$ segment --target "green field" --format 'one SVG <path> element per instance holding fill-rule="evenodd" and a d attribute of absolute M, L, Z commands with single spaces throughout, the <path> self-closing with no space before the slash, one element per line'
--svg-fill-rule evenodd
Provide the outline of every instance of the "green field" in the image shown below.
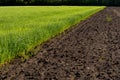
<path fill-rule="evenodd" d="M 89 6 L 85 7 L 73 6 L 75 7 L 69 6 L 59 6 L 55 7 L 51 6 L 50 7 L 46 6 L 30 6 L 23 7 L 17 6 L 13 7 L 8 6 L 10 7 L 0 7 L 0 64 L 3 64 L 4 62 L 8 62 L 12 59 L 19 55 L 20 56 L 24 56 L 29 50 L 33 48 L 37 45 L 49 39 L 57 34 L 62 32 L 70 27 L 70 26 L 75 24 L 85 19 L 91 15 L 101 10 L 106 7 L 91 7 Z"/>

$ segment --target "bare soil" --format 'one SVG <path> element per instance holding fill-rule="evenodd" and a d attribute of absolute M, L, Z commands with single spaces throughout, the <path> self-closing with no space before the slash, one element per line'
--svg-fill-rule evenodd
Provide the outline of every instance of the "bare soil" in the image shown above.
<path fill-rule="evenodd" d="M 85 21 L 84 21 L 72 28 L 58 36 L 48 41 L 41 45 L 39 46 L 41 47 L 38 53 L 27 60 L 23 62 L 17 59 L 12 62 L 8 65 L 5 65 L 0 71 L 0 80 L 120 80 L 120 19 L 119 15 L 120 11 L 120 7 L 109 7 L 101 11 Z"/>

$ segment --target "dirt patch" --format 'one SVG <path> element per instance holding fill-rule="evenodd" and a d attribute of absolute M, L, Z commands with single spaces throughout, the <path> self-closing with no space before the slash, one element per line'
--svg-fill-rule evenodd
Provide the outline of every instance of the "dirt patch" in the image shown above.
<path fill-rule="evenodd" d="M 116 8 L 110 7 L 96 14 L 84 22 L 83 22 L 79 24 L 75 28 L 68 31 L 64 34 L 62 34 L 53 39 L 52 39 L 41 46 L 42 48 L 37 55 L 34 56 L 24 62 L 19 62 L 18 60 L 11 62 L 11 64 L 2 68 L 0 72 L 0 80 L 120 80 L 120 23 L 120 17 L 118 17 L 116 13 L 112 11 L 115 9 L 120 12 L 120 8 Z M 107 21 L 105 18 L 109 16 L 113 19 L 111 21 Z"/>
<path fill-rule="evenodd" d="M 119 10 L 115 8 L 113 11 L 117 14 L 118 17 L 120 17 L 120 10 Z M 119 8 L 119 7 L 118 6 L 118 8 Z"/>
<path fill-rule="evenodd" d="M 120 17 L 120 13 L 116 10 L 113 11 L 117 14 L 118 17 Z"/>

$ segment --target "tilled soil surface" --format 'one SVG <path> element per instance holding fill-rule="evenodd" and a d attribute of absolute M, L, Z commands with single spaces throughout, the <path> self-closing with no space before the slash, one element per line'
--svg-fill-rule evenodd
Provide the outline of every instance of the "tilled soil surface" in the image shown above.
<path fill-rule="evenodd" d="M 45 43 L 40 47 L 42 47 L 37 54 L 24 62 L 20 62 L 19 60 L 16 60 L 7 65 L 1 69 L 0 76 L 0 80 L 120 80 L 120 17 L 119 15 L 120 11 L 120 7 L 109 7 L 96 14 L 87 20 L 79 24 L 64 33 L 56 37 Z"/>

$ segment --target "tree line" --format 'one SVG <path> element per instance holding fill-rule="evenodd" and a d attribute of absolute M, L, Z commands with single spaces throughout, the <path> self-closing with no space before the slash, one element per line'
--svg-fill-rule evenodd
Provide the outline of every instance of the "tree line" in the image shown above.
<path fill-rule="evenodd" d="M 0 4 L 1 6 L 8 5 L 97 5 L 100 6 L 98 5 L 112 6 L 120 6 L 120 0 L 0 0 Z"/>

